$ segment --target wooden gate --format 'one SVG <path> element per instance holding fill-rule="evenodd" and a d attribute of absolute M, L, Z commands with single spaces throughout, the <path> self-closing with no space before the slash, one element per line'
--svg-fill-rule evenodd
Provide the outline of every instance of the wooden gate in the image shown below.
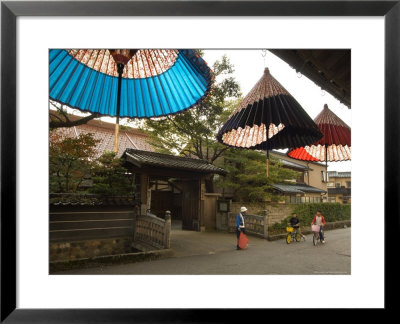
<path fill-rule="evenodd" d="M 164 218 L 166 210 L 170 210 L 172 213 L 173 205 L 173 193 L 169 191 L 152 191 L 151 196 L 151 205 L 150 212 L 155 215 L 161 218 Z"/>
<path fill-rule="evenodd" d="M 212 230 L 216 229 L 216 223 L 217 203 L 218 197 L 220 196 L 219 194 L 215 194 L 211 193 L 207 194 L 206 192 L 205 196 L 204 211 L 204 225 L 207 231 L 208 230 Z"/>
<path fill-rule="evenodd" d="M 182 195 L 168 191 L 152 191 L 151 198 L 151 213 L 163 219 L 167 210 L 171 212 L 172 219 L 177 220 L 175 219 L 181 220 L 182 209 L 181 204 L 182 206 Z"/>
<path fill-rule="evenodd" d="M 200 193 L 200 180 L 183 180 L 182 183 L 182 228 L 186 230 L 199 230 Z"/>

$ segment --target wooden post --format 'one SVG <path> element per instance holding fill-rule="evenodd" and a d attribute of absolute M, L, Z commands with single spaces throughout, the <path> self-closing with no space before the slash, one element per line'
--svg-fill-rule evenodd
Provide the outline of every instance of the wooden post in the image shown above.
<path fill-rule="evenodd" d="M 134 242 L 136 237 L 136 226 L 137 212 L 135 212 L 135 209 L 132 213 L 132 217 L 133 221 L 132 226 L 132 242 Z"/>
<path fill-rule="evenodd" d="M 164 237 L 164 248 L 169 249 L 170 247 L 170 242 L 171 224 L 171 212 L 167 210 L 165 213 L 165 218 Z"/>
<path fill-rule="evenodd" d="M 202 232 L 205 231 L 205 179 L 203 178 L 201 178 L 200 183 L 200 204 L 198 226 L 199 226 L 198 230 Z"/>
<path fill-rule="evenodd" d="M 326 169 L 325 182 L 327 185 L 328 179 L 328 153 L 327 151 L 328 147 L 326 143 L 325 145 L 325 161 L 326 163 L 325 162 Z"/>
<path fill-rule="evenodd" d="M 118 85 L 117 104 L 116 122 L 115 129 L 114 148 L 114 153 L 118 153 L 118 148 L 119 142 L 118 144 L 119 134 L 119 126 L 120 110 L 121 94 L 121 90 L 122 74 L 124 69 L 124 65 L 123 63 L 119 63 L 117 64 L 118 78 Z"/>
<path fill-rule="evenodd" d="M 118 153 L 119 139 L 119 119 L 118 117 L 115 125 L 114 140 L 114 146 L 113 151 L 114 153 Z"/>
<path fill-rule="evenodd" d="M 263 234 L 265 239 L 268 239 L 269 236 L 268 231 L 268 223 L 267 210 L 262 211 L 264 212 L 264 217 L 263 215 L 264 221 L 264 234 Z"/>
<path fill-rule="evenodd" d="M 148 201 L 148 175 L 146 174 L 141 174 L 140 177 L 140 184 L 141 190 L 140 197 L 141 201 L 140 212 L 141 215 L 147 215 Z"/>

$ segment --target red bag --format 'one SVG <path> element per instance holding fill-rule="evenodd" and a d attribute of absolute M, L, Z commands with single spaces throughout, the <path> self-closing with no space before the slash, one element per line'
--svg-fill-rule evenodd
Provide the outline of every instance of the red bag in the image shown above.
<path fill-rule="evenodd" d="M 248 241 L 249 241 L 247 236 L 242 232 L 241 231 L 239 238 L 238 244 L 241 249 L 245 249 L 247 246 L 248 245 Z"/>

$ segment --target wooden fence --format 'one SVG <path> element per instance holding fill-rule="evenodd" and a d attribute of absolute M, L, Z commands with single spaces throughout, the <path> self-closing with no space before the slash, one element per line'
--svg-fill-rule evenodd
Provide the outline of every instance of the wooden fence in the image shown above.
<path fill-rule="evenodd" d="M 268 225 L 267 216 L 265 212 L 264 216 L 253 215 L 245 214 L 245 224 L 246 234 L 250 234 L 261 237 L 267 239 L 268 237 Z M 235 232 L 236 228 L 236 217 L 237 213 L 228 213 L 228 232 Z"/>
<path fill-rule="evenodd" d="M 80 241 L 96 239 L 103 239 L 119 237 L 131 237 L 134 229 L 134 214 L 132 209 L 119 210 L 96 207 L 89 210 L 72 210 L 62 211 L 50 210 L 50 221 L 49 225 L 50 235 L 50 242 L 63 242 Z"/>
<path fill-rule="evenodd" d="M 166 249 L 170 248 L 171 217 L 169 212 L 167 212 L 164 220 L 153 215 L 137 216 L 136 221 L 134 233 L 134 243 L 144 243 L 158 249 Z"/>

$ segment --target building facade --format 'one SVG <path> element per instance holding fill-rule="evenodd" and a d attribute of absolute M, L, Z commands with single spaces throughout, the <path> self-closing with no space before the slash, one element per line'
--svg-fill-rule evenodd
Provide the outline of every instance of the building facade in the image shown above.
<path fill-rule="evenodd" d="M 277 151 L 271 151 L 270 155 L 280 160 L 283 166 L 298 172 L 300 172 L 300 176 L 291 183 L 275 184 L 273 186 L 276 191 L 282 195 L 282 202 L 288 203 L 312 203 L 327 202 L 327 184 L 325 180 L 326 176 L 326 166 L 321 163 L 302 161 L 288 157 L 285 153 L 281 153 Z"/>
<path fill-rule="evenodd" d="M 327 182 L 328 189 L 328 201 L 331 202 L 343 203 L 346 204 L 351 203 L 351 172 L 346 172 L 328 171 L 328 184 Z"/>

